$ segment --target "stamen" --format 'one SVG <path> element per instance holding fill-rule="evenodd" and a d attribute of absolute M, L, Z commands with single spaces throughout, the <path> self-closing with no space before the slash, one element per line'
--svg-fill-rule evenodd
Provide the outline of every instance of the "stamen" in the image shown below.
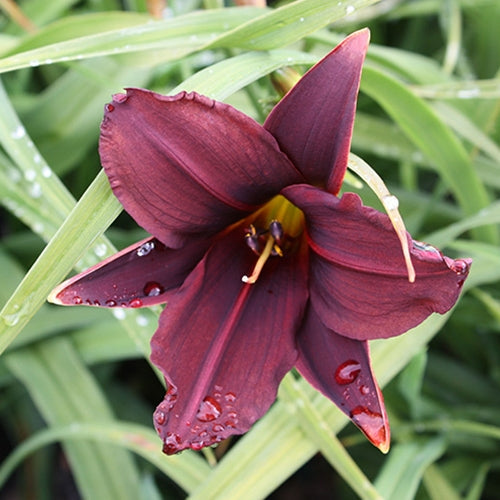
<path fill-rule="evenodd" d="M 254 284 L 257 280 L 266 262 L 270 256 L 275 245 L 275 239 L 271 236 L 269 236 L 265 246 L 257 262 L 251 275 L 249 276 L 245 275 L 241 278 L 243 282 L 249 284 Z"/>
<path fill-rule="evenodd" d="M 383 181 L 373 169 L 363 160 L 350 152 L 348 164 L 348 167 L 364 180 L 375 193 L 382 203 L 390 219 L 396 233 L 400 241 L 407 270 L 409 282 L 413 283 L 415 280 L 415 271 L 411 259 L 406 231 L 404 223 L 398 210 L 399 203 L 397 198 L 389 192 Z"/>

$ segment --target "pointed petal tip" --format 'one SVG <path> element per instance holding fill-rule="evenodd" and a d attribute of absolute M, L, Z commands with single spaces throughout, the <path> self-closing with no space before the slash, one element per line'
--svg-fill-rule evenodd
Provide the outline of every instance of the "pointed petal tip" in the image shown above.
<path fill-rule="evenodd" d="M 380 451 L 384 454 L 388 454 L 388 453 L 390 450 L 390 441 L 385 441 L 387 442 L 382 443 L 378 446 L 377 446 Z"/>
<path fill-rule="evenodd" d="M 58 295 L 61 290 L 61 285 L 59 285 L 59 286 L 53 289 L 50 293 L 47 298 L 47 301 L 53 304 L 60 305 L 66 305 L 62 303 L 58 297 Z"/>
<path fill-rule="evenodd" d="M 350 411 L 350 416 L 353 422 L 365 435 L 372 444 L 385 454 L 389 451 L 390 445 L 390 429 L 385 411 L 382 414 L 377 412 L 372 411 L 366 407 L 359 406 Z"/>
<path fill-rule="evenodd" d="M 342 41 L 340 45 L 347 43 L 351 43 L 355 42 L 358 43 L 360 48 L 365 47 L 365 50 L 368 46 L 370 41 L 371 33 L 369 28 L 365 27 L 350 34 Z"/>

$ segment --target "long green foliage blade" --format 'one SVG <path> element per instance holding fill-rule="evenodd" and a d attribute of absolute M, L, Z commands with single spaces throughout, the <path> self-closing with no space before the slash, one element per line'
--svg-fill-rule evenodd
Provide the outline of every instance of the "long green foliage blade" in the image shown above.
<path fill-rule="evenodd" d="M 465 149 L 448 128 L 438 117 L 434 111 L 421 99 L 417 97 L 405 86 L 389 75 L 368 65 L 363 71 L 362 90 L 375 99 L 399 125 L 436 167 L 463 209 L 466 214 L 471 215 L 490 204 L 489 197 L 482 183 L 475 172 Z M 499 238 L 495 227 L 489 227 L 484 230 L 477 230 L 481 237 L 491 242 L 496 242 Z"/>
<path fill-rule="evenodd" d="M 24 349 L 6 356 L 5 361 L 7 365 L 26 387 L 49 425 L 65 425 L 80 421 L 111 420 L 112 416 L 103 395 L 93 379 L 91 373 L 81 360 L 71 343 L 64 339 L 60 338 L 44 342 L 36 347 Z M 80 491 L 84 498 L 120 498 L 134 500 L 139 496 L 138 475 L 130 456 L 122 450 L 112 449 L 106 445 L 82 443 L 66 443 L 65 448 Z"/>

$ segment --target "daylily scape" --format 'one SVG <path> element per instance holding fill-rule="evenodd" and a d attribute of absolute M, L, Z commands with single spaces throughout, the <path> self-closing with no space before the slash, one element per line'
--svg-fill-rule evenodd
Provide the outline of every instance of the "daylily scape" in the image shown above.
<path fill-rule="evenodd" d="M 390 432 L 383 401 L 370 364 L 368 341 L 402 334 L 435 312 L 444 314 L 456 303 L 471 263 L 470 259 L 454 260 L 442 255 L 437 249 L 407 237 L 416 277 L 411 283 L 399 239 L 387 215 L 364 205 L 356 193 L 338 195 L 346 172 L 361 72 L 369 40 L 368 29 L 353 33 L 310 70 L 273 109 L 263 126 L 232 107 L 193 92 L 167 96 L 132 87 L 106 105 L 99 146 L 101 161 L 116 196 L 135 221 L 152 235 L 56 287 L 49 299 L 58 304 L 134 308 L 166 303 L 151 343 L 151 361 L 164 373 L 168 391 L 154 413 L 154 422 L 167 454 L 212 445 L 231 435 L 244 433 L 266 412 L 275 399 L 280 381 L 293 367 L 315 387 L 334 402 L 382 452 L 389 448 Z"/>

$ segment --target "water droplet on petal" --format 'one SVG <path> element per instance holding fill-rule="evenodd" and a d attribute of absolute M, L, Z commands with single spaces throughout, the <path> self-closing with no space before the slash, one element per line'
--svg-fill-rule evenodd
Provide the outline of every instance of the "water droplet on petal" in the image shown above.
<path fill-rule="evenodd" d="M 75 295 L 72 299 L 72 303 L 75 305 L 79 305 L 83 303 L 83 299 L 79 296 Z"/>
<path fill-rule="evenodd" d="M 130 300 L 130 302 L 128 303 L 128 307 L 135 308 L 141 307 L 143 304 L 142 300 L 138 298 L 137 298 Z"/>
<path fill-rule="evenodd" d="M 202 422 L 206 422 L 213 421 L 221 415 L 222 409 L 219 403 L 215 399 L 210 396 L 206 396 L 203 400 L 200 405 L 196 418 Z"/>
<path fill-rule="evenodd" d="M 165 423 L 166 419 L 166 414 L 165 412 L 161 410 L 157 410 L 154 415 L 154 419 L 157 425 L 161 426 Z"/>
<path fill-rule="evenodd" d="M 462 275 L 467 273 L 469 269 L 469 264 L 466 260 L 458 259 L 459 260 L 455 260 L 450 263 L 450 269 L 454 271 L 457 275 Z"/>
<path fill-rule="evenodd" d="M 212 428 L 213 431 L 217 433 L 224 431 L 224 426 L 221 424 L 214 424 Z"/>
<path fill-rule="evenodd" d="M 117 305 L 116 301 L 111 299 L 105 302 L 105 305 L 108 307 L 116 307 Z"/>
<path fill-rule="evenodd" d="M 353 382 L 358 376 L 361 370 L 361 366 L 360 363 L 354 360 L 348 360 L 338 366 L 335 372 L 335 379 L 338 384 L 343 385 L 349 384 Z"/>
<path fill-rule="evenodd" d="M 350 416 L 354 423 L 363 431 L 373 444 L 383 450 L 388 447 L 386 430 L 383 417 L 380 413 L 374 412 L 364 407 L 358 406 L 351 411 Z"/>
<path fill-rule="evenodd" d="M 235 401 L 236 399 L 236 395 L 234 393 L 230 392 L 228 392 L 225 396 L 225 400 L 229 403 L 231 403 Z"/>
<path fill-rule="evenodd" d="M 161 295 L 164 291 L 164 287 L 160 284 L 156 282 L 151 281 L 146 283 L 143 290 L 144 295 L 148 296 L 149 297 L 157 296 Z"/>
<path fill-rule="evenodd" d="M 181 437 L 176 434 L 169 432 L 168 432 L 164 441 L 163 451 L 168 455 L 171 455 L 176 453 L 181 450 L 179 450 L 181 442 Z"/>
<path fill-rule="evenodd" d="M 370 389 L 369 387 L 365 385 L 361 385 L 359 388 L 360 393 L 363 395 L 368 395 L 370 393 Z"/>
<path fill-rule="evenodd" d="M 204 446 L 204 441 L 194 441 L 190 443 L 190 445 L 191 449 L 195 451 L 200 451 Z"/>
<path fill-rule="evenodd" d="M 112 104 L 109 103 L 105 105 L 105 107 L 106 111 L 111 113 L 112 112 L 113 112 L 115 108 L 116 107 Z"/>
<path fill-rule="evenodd" d="M 113 101 L 117 103 L 123 103 L 127 101 L 128 97 L 128 95 L 126 94 L 116 94 L 114 95 L 113 96 Z"/>

